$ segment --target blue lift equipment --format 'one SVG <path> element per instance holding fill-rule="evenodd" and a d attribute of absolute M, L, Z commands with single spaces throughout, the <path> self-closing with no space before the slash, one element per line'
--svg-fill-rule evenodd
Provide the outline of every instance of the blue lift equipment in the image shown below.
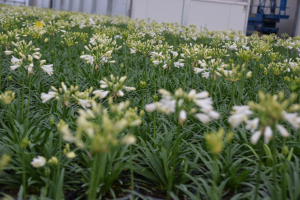
<path fill-rule="evenodd" d="M 250 13 L 248 21 L 247 31 L 246 35 L 252 35 L 253 32 L 256 31 L 260 32 L 264 34 L 268 34 L 273 33 L 277 34 L 278 30 L 278 28 L 276 28 L 276 23 L 280 21 L 280 19 L 288 19 L 289 17 L 286 13 L 286 8 L 287 0 L 281 0 L 280 2 L 280 6 L 277 6 L 276 0 L 270 0 L 270 5 L 268 6 L 265 5 L 267 0 L 259 0 L 259 4 L 257 7 L 257 13 L 255 14 Z M 270 14 L 266 14 L 264 13 L 268 11 L 269 8 L 270 10 Z M 275 12 L 277 8 L 277 11 L 279 7 L 279 12 L 277 15 Z"/>

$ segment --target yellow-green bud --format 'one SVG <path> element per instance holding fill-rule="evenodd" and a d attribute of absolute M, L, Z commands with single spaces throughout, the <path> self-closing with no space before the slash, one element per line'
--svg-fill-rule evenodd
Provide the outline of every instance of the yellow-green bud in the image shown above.
<path fill-rule="evenodd" d="M 153 96 L 154 101 L 158 101 L 158 97 L 155 93 Z"/>
<path fill-rule="evenodd" d="M 46 167 L 48 168 L 45 168 L 45 176 L 48 177 L 49 176 L 51 172 L 50 168 Z"/>
<path fill-rule="evenodd" d="M 26 147 L 30 145 L 30 141 L 26 138 L 24 138 L 21 143 L 21 146 L 22 148 Z"/>
<path fill-rule="evenodd" d="M 51 159 L 50 158 L 48 162 L 51 164 L 56 165 L 58 164 L 58 159 L 54 156 L 52 156 Z"/>
<path fill-rule="evenodd" d="M 234 135 L 233 136 L 233 132 L 229 132 L 226 136 L 226 140 L 227 144 L 229 141 L 230 143 L 232 139 Z"/>
<path fill-rule="evenodd" d="M 10 76 L 8 76 L 8 81 L 11 81 L 12 79 L 12 77 Z"/>
<path fill-rule="evenodd" d="M 142 81 L 140 81 L 140 86 L 142 89 L 146 88 L 146 84 L 147 86 L 146 82 Z"/>
<path fill-rule="evenodd" d="M 51 117 L 50 120 L 50 124 L 53 125 L 54 125 L 55 122 L 53 117 Z"/>
<path fill-rule="evenodd" d="M 287 155 L 289 151 L 288 147 L 285 145 L 284 145 L 282 149 L 282 153 L 285 155 Z"/>
<path fill-rule="evenodd" d="M 4 154 L 0 160 L 0 170 L 2 170 L 9 162 L 11 158 L 11 156 L 7 154 Z"/>

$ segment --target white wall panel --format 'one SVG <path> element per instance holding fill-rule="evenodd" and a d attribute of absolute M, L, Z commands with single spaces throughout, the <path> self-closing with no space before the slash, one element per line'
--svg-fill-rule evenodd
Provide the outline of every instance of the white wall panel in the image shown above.
<path fill-rule="evenodd" d="M 43 0 L 37 0 L 36 2 L 36 6 L 39 7 L 43 7 Z"/>
<path fill-rule="evenodd" d="M 198 1 L 191 1 L 190 5 L 189 16 L 188 25 L 192 24 L 196 24 L 199 27 L 206 27 L 211 30 L 227 30 L 229 24 L 229 20 L 231 9 L 230 11 L 231 5 L 229 4 L 222 4 L 222 6 L 219 5 L 219 3 L 204 2 Z"/>
<path fill-rule="evenodd" d="M 63 10 L 67 10 L 68 12 L 69 8 L 69 2 L 72 0 L 62 0 L 61 5 L 61 9 Z"/>
<path fill-rule="evenodd" d="M 132 11 L 132 16 L 130 16 L 134 19 L 136 19 L 143 20 L 141 19 L 147 20 L 147 12 L 148 4 L 148 0 L 133 0 Z"/>
<path fill-rule="evenodd" d="M 132 18 L 143 19 L 147 20 L 149 18 L 158 22 L 163 22 L 176 23 L 181 24 L 182 13 L 183 7 L 183 0 L 135 0 L 133 1 L 132 14 Z"/>
<path fill-rule="evenodd" d="M 53 0 L 53 6 L 55 10 L 60 10 L 61 8 L 60 9 L 61 0 Z"/>
<path fill-rule="evenodd" d="M 72 0 L 72 2 L 71 11 L 76 12 L 80 11 L 79 10 L 80 4 L 80 0 Z"/>
<path fill-rule="evenodd" d="M 248 17 L 247 12 L 248 7 L 245 3 L 241 2 L 236 4 L 235 2 L 230 3 L 222 3 L 221 1 L 217 2 L 209 1 L 195 1 L 191 0 L 190 5 L 188 25 L 195 24 L 199 27 L 206 27 L 210 30 L 228 30 L 232 29 L 245 31 L 246 26 Z"/>
<path fill-rule="evenodd" d="M 96 4 L 96 8 L 95 13 L 96 13 L 100 14 L 105 15 L 107 11 L 107 8 L 108 0 L 97 0 Z"/>
<path fill-rule="evenodd" d="M 126 15 L 127 3 L 127 1 L 125 0 L 113 0 L 112 3 L 112 9 L 111 14 L 112 16 L 117 15 Z"/>
<path fill-rule="evenodd" d="M 82 11 L 87 13 L 91 13 L 93 4 L 93 0 L 84 0 L 83 6 L 83 10 Z"/>
<path fill-rule="evenodd" d="M 230 11 L 229 24 L 227 28 L 228 29 L 240 30 L 245 31 L 243 30 L 247 28 L 246 27 L 248 22 L 247 7 L 246 7 L 243 5 L 231 5 Z"/>

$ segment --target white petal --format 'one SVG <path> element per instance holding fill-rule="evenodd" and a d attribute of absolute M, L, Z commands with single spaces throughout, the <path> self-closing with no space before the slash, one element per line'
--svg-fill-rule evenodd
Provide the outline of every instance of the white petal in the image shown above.
<path fill-rule="evenodd" d="M 148 112 L 152 112 L 156 110 L 156 106 L 155 103 L 153 103 L 145 105 L 145 110 Z"/>
<path fill-rule="evenodd" d="M 253 145 L 257 144 L 258 141 L 261 135 L 261 131 L 260 130 L 255 132 L 254 132 L 250 139 L 250 140 Z"/>
<path fill-rule="evenodd" d="M 209 118 L 210 117 L 206 115 L 201 113 L 199 113 L 195 115 L 202 123 L 206 124 L 212 120 Z"/>
<path fill-rule="evenodd" d="M 288 131 L 281 125 L 277 124 L 276 127 L 277 129 L 283 137 L 289 137 L 290 135 Z"/>
<path fill-rule="evenodd" d="M 179 119 L 185 121 L 187 117 L 186 111 L 185 110 L 181 110 L 179 114 Z"/>
<path fill-rule="evenodd" d="M 247 120 L 246 123 L 246 128 L 247 130 L 251 130 L 251 132 L 253 132 L 257 129 L 259 121 L 259 120 L 260 119 L 256 118 L 252 120 Z"/>
<path fill-rule="evenodd" d="M 271 139 L 272 139 L 273 135 L 272 129 L 268 126 L 265 128 L 264 135 L 264 141 L 267 145 Z"/>
<path fill-rule="evenodd" d="M 210 117 L 212 117 L 214 119 L 218 119 L 220 115 L 219 113 L 213 110 L 208 113 Z"/>

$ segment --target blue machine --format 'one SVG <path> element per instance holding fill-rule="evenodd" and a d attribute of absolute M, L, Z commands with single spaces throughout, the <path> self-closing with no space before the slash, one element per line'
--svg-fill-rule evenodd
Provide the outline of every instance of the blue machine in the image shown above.
<path fill-rule="evenodd" d="M 273 33 L 277 34 L 278 30 L 278 28 L 276 28 L 276 23 L 280 21 L 280 19 L 288 19 L 289 17 L 286 13 L 286 8 L 287 0 L 281 0 L 280 2 L 280 6 L 277 6 L 276 0 L 270 0 L 270 5 L 268 6 L 265 5 L 267 0 L 259 0 L 259 4 L 257 7 L 257 13 L 255 14 L 250 13 L 248 21 L 247 31 L 246 35 L 252 35 L 253 32 L 256 31 L 260 32 L 264 34 L 268 34 Z M 269 8 L 270 10 L 270 14 L 266 14 L 264 13 L 268 11 Z M 276 9 L 280 11 L 276 15 Z"/>

